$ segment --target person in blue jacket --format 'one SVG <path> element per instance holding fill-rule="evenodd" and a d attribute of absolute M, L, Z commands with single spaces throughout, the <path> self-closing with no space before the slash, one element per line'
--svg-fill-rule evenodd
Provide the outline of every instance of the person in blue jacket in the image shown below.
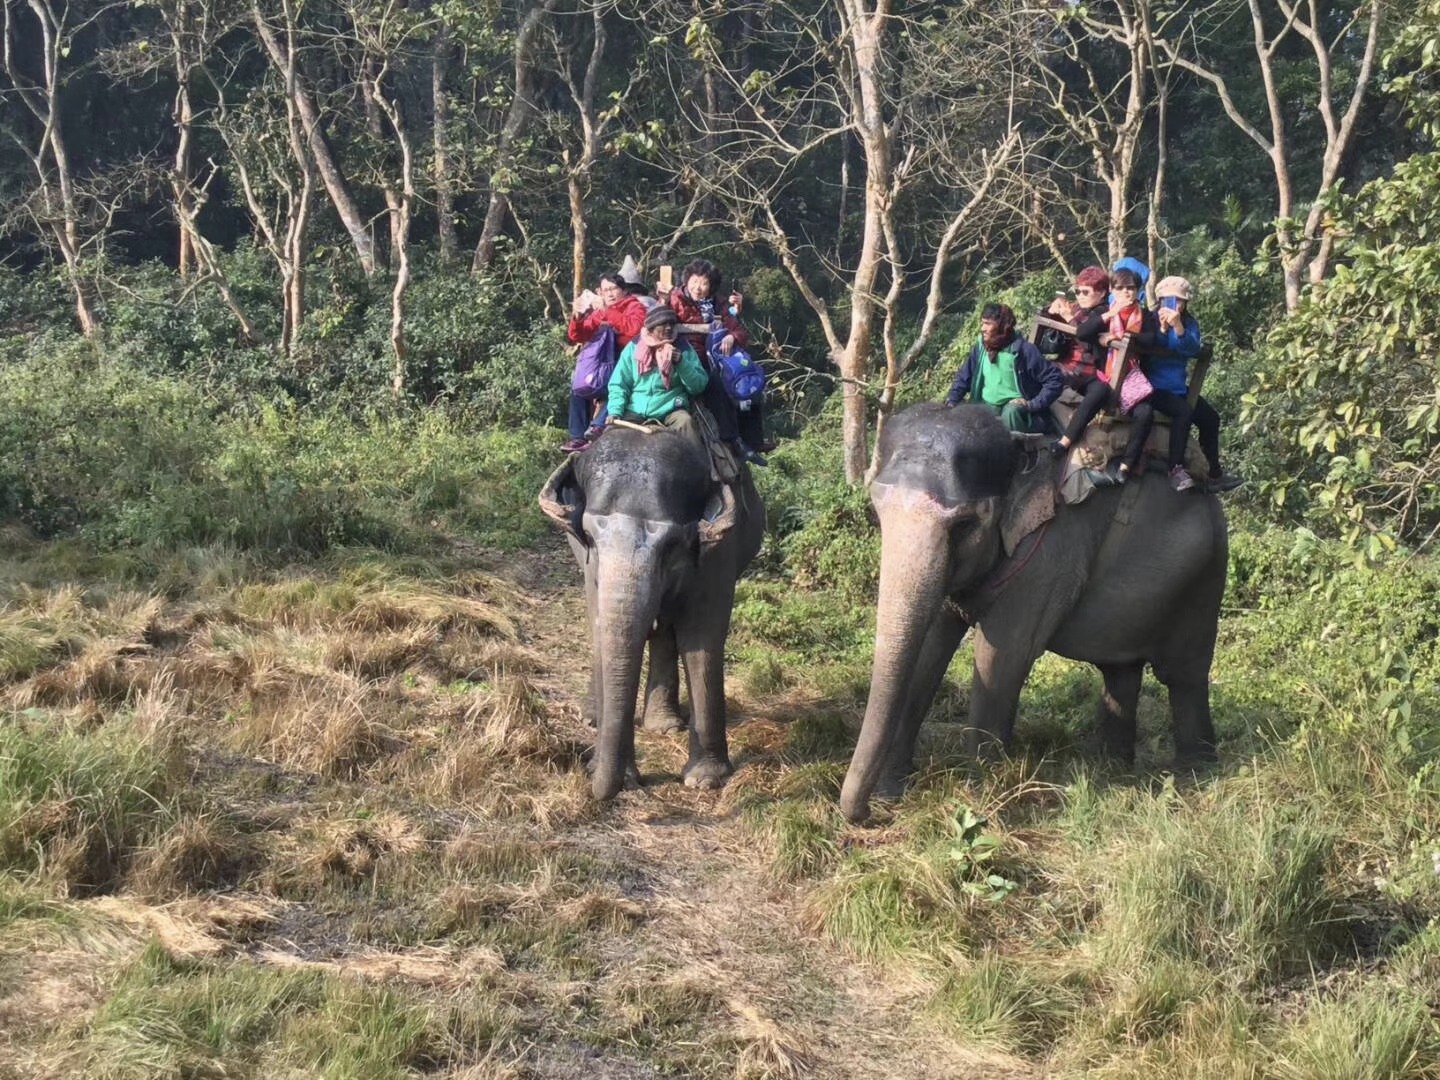
<path fill-rule="evenodd" d="M 1210 473 L 1209 491 L 1226 491 L 1240 485 L 1241 479 L 1224 472 L 1219 457 L 1220 414 L 1202 397 L 1197 397 L 1193 410 L 1188 401 L 1188 363 L 1201 351 L 1202 339 L 1197 321 L 1187 310 L 1193 289 L 1184 277 L 1172 276 L 1162 279 L 1154 289 L 1160 306 L 1155 313 L 1146 312 L 1146 325 L 1135 341 L 1142 353 L 1141 366 L 1154 389 L 1151 395 L 1132 409 L 1133 427 L 1124 460 L 1130 472 L 1136 470 L 1157 411 L 1171 418 L 1167 465 L 1172 486 L 1179 492 L 1195 487 L 1195 481 L 1184 467 L 1184 453 L 1190 426 L 1194 424 Z"/>
<path fill-rule="evenodd" d="M 1006 428 L 1013 432 L 1031 433 L 1049 431 L 1049 408 L 1064 389 L 1063 374 L 1058 366 L 1047 361 L 1034 345 L 1016 332 L 1014 312 L 1006 305 L 991 302 L 982 309 L 980 335 L 953 381 L 946 399 L 946 405 L 957 405 L 968 395 L 973 402 L 984 404 L 999 415 Z"/>

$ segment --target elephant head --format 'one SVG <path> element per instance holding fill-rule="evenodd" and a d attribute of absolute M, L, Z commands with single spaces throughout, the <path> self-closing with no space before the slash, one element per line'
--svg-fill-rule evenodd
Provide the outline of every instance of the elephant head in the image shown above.
<path fill-rule="evenodd" d="M 1024 471 L 1028 454 L 993 413 L 981 406 L 920 404 L 894 417 L 883 430 L 870 492 L 883 531 L 876 636 L 871 688 L 860 738 L 842 790 L 842 810 L 853 820 L 863 820 L 906 710 L 924 709 L 930 702 L 913 700 L 934 688 L 915 688 L 913 676 L 923 645 L 945 602 L 981 585 L 1013 541 L 1013 534 L 1033 507 L 1053 498 L 1049 485 L 1032 482 L 1039 470 Z"/>
<path fill-rule="evenodd" d="M 616 796 L 634 765 L 634 728 L 638 684 L 646 640 L 663 611 L 689 592 L 707 549 L 721 542 L 734 523 L 735 505 L 729 489 L 712 482 L 708 459 L 690 439 L 672 433 L 614 429 L 556 471 L 540 495 L 541 508 L 561 527 L 585 573 L 592 648 L 592 687 L 598 727 L 591 786 L 596 799 Z"/>

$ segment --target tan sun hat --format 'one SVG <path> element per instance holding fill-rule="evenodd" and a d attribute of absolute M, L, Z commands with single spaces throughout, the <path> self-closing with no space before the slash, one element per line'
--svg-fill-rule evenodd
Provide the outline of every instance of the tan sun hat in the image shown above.
<path fill-rule="evenodd" d="M 1186 300 L 1192 299 L 1192 287 L 1188 280 L 1179 276 L 1168 276 L 1160 281 L 1155 287 L 1155 295 L 1159 298 L 1173 297 Z"/>

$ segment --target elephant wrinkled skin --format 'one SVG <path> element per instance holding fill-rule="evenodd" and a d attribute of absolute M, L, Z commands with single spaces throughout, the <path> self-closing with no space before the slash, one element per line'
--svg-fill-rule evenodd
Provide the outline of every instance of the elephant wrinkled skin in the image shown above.
<path fill-rule="evenodd" d="M 718 787 L 730 773 L 724 714 L 723 657 L 737 578 L 760 548 L 765 510 L 747 471 L 731 486 L 713 482 L 706 454 L 689 438 L 669 431 L 644 432 L 616 427 L 555 472 L 540 495 L 541 508 L 563 529 L 584 575 L 591 642 L 590 708 L 598 726 L 592 765 L 592 789 L 596 799 L 612 799 L 628 780 L 636 783 L 634 727 L 642 653 L 650 641 L 650 675 L 646 698 L 646 726 L 664 730 L 678 727 L 678 659 L 684 662 L 692 713 L 684 780 L 689 786 Z"/>
<path fill-rule="evenodd" d="M 925 404 L 895 415 L 884 428 L 870 493 L 883 531 L 874 667 L 864 723 L 841 794 L 842 811 L 853 821 L 865 820 L 871 794 L 898 795 L 910 770 L 918 731 L 965 631 L 976 629 L 969 721 L 971 747 L 979 754 L 1009 745 L 1021 688 L 1043 650 L 1096 665 L 1104 677 L 1100 731 L 1106 750 L 1133 761 L 1136 707 L 1144 668 L 1148 662 L 1169 692 L 1177 756 L 1183 761 L 1213 758 L 1215 740 L 1209 705 L 1209 676 L 1227 567 L 1227 535 L 1223 510 L 1214 496 L 1175 492 L 1160 475 L 1140 476 L 1121 488 L 1099 489 L 1080 505 L 1057 507 L 1042 532 L 1031 533 L 1010 556 L 1008 525 L 1035 508 L 1035 499 L 1051 500 L 1054 463 L 1047 455 L 1030 456 L 984 407 Z"/>

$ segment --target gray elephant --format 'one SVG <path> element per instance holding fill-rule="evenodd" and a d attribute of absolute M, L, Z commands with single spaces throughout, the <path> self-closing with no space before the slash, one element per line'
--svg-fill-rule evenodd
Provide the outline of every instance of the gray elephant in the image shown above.
<path fill-rule="evenodd" d="M 586 704 L 596 720 L 597 738 L 592 763 L 592 789 L 596 799 L 612 799 L 625 784 L 639 782 L 635 764 L 634 727 L 642 654 L 648 638 L 651 651 L 645 715 L 647 727 L 662 730 L 679 728 L 677 659 L 683 658 L 691 706 L 689 758 L 682 775 L 687 786 L 717 788 L 730 773 L 724 713 L 723 657 L 737 579 L 759 550 L 765 524 L 764 507 L 746 469 L 732 485 L 714 482 L 708 457 L 691 438 L 667 430 L 643 431 L 615 427 L 555 472 L 539 496 L 542 509 L 562 527 L 584 575 L 591 640 L 590 700 Z"/>
<path fill-rule="evenodd" d="M 861 733 L 841 794 L 842 811 L 853 821 L 865 820 L 871 794 L 898 795 L 910 770 L 919 726 L 967 629 L 975 629 L 969 744 L 979 754 L 1009 745 L 1022 686 L 1043 650 L 1096 665 L 1104 677 L 1099 734 L 1107 751 L 1133 761 L 1136 706 L 1147 662 L 1169 692 L 1177 756 L 1183 761 L 1213 758 L 1215 739 L 1209 704 L 1209 674 L 1227 569 L 1227 533 L 1223 511 L 1214 496 L 1175 492 L 1161 477 L 1140 477 L 1119 488 L 1098 489 L 1080 505 L 1054 505 L 1055 463 L 1048 455 L 1029 453 L 984 406 L 923 404 L 899 413 L 884 427 L 870 492 L 883 531 L 876 641 L 870 693 Z"/>

